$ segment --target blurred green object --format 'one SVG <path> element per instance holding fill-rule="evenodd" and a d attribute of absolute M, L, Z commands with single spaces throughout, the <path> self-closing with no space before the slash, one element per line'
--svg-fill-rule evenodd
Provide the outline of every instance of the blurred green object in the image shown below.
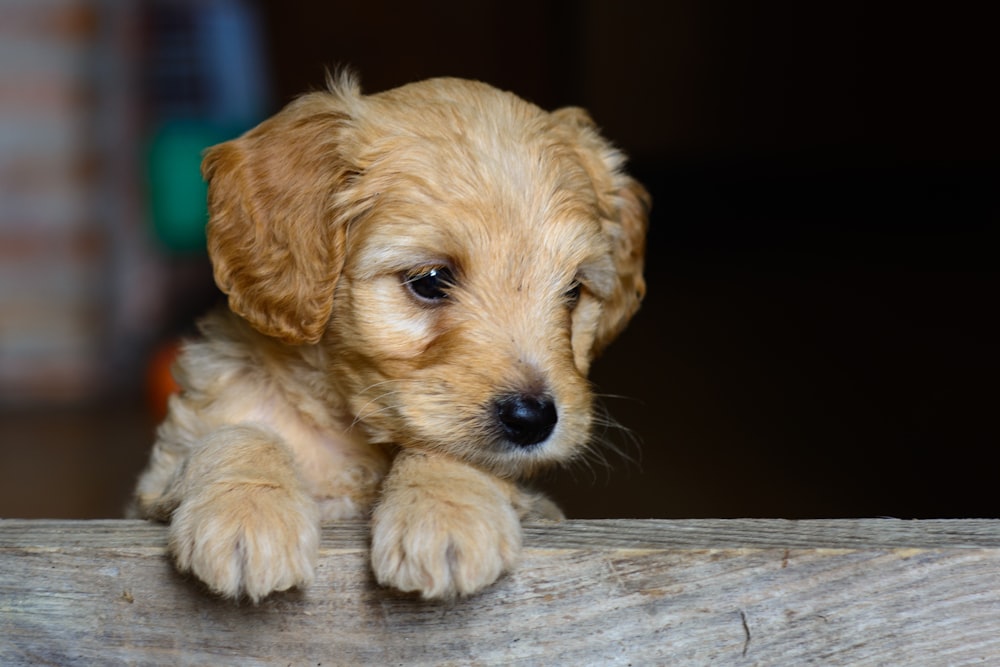
<path fill-rule="evenodd" d="M 153 229 L 160 242 L 171 252 L 182 253 L 204 251 L 206 246 L 205 227 L 207 220 L 207 187 L 201 176 L 200 166 L 204 149 L 237 136 L 245 127 L 208 121 L 176 120 L 165 123 L 155 132 L 149 145 L 147 160 L 150 205 Z"/>

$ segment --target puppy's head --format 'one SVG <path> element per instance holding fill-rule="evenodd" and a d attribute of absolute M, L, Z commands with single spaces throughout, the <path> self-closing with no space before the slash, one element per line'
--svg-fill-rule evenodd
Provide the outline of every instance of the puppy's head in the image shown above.
<path fill-rule="evenodd" d="M 578 108 L 547 113 L 514 96 L 475 82 L 440 78 L 366 97 L 345 77 L 326 92 L 307 95 L 239 139 L 210 149 L 203 168 L 210 187 L 209 247 L 219 285 L 229 296 L 231 308 L 262 332 L 293 344 L 313 344 L 322 349 L 329 387 L 373 441 L 445 452 L 503 474 L 523 474 L 544 463 L 567 459 L 589 439 L 592 397 L 585 377 L 591 361 L 624 327 L 643 297 L 642 259 L 649 199 L 642 187 L 622 171 L 623 157 L 600 137 L 590 118 Z"/>

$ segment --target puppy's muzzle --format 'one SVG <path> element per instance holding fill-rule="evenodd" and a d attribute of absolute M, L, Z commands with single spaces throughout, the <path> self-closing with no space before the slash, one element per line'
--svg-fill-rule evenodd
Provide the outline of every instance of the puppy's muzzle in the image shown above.
<path fill-rule="evenodd" d="M 502 396 L 495 401 L 496 417 L 500 428 L 507 440 L 516 445 L 523 447 L 529 447 L 543 442 L 552 432 L 558 420 L 558 413 L 554 402 L 549 396 L 518 393 Z"/>

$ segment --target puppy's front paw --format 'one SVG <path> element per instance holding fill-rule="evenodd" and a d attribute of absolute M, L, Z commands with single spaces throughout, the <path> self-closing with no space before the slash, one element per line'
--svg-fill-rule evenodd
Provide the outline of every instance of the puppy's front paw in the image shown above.
<path fill-rule="evenodd" d="M 425 599 L 444 598 L 474 593 L 491 584 L 512 567 L 520 551 L 521 537 L 520 525 L 510 505 L 483 507 L 410 506 L 388 503 L 380 506 L 374 516 L 372 539 L 372 565 L 378 583 L 407 592 L 419 592 Z"/>
<path fill-rule="evenodd" d="M 220 595 L 235 598 L 245 595 L 256 602 L 270 593 L 308 584 L 312 581 L 318 552 L 319 524 L 315 502 L 302 492 L 265 484 L 229 484 L 219 483 L 201 490 L 181 503 L 171 520 L 170 545 L 180 571 L 190 571 Z"/>
<path fill-rule="evenodd" d="M 474 593 L 491 584 L 514 565 L 521 548 L 521 527 L 516 511 L 496 480 L 487 479 L 481 472 L 469 470 L 466 475 L 455 469 L 426 475 L 416 482 L 407 473 L 423 474 L 410 462 L 397 466 L 387 481 L 383 499 L 374 512 L 372 528 L 372 565 L 378 583 L 408 592 L 419 592 L 425 599 L 450 597 Z"/>

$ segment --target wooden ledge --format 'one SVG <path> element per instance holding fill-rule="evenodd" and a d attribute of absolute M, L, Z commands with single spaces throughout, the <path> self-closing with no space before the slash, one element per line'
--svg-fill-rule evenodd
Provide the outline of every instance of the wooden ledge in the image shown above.
<path fill-rule="evenodd" d="M 433 604 L 374 586 L 367 564 L 367 532 L 363 523 L 346 523 L 325 528 L 316 583 L 307 590 L 275 595 L 258 605 L 228 603 L 204 593 L 194 582 L 177 575 L 165 556 L 166 527 L 137 521 L 0 521 L 0 664 L 423 665 L 631 665 L 965 664 L 1000 664 L 1000 520 L 911 521 L 857 520 L 574 521 L 526 526 L 525 551 L 517 570 L 477 597 Z"/>

